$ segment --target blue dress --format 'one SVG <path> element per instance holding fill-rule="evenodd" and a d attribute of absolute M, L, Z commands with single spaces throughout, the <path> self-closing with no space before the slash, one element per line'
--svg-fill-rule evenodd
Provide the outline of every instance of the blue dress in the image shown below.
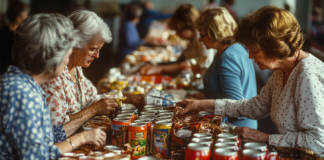
<path fill-rule="evenodd" d="M 231 45 L 222 53 L 216 55 L 213 62 L 206 72 L 203 77 L 204 89 L 204 94 L 207 99 L 232 99 L 236 100 L 245 99 L 249 99 L 257 95 L 256 81 L 255 77 L 255 73 L 252 62 L 249 58 L 246 49 L 240 44 L 236 43 Z M 257 121 L 248 119 L 244 117 L 240 117 L 238 118 L 229 118 L 227 120 L 236 126 L 243 127 L 243 126 L 252 128 L 257 129 Z"/>
<path fill-rule="evenodd" d="M 4 75 L 0 76 L 0 152 L 0 159 L 55 159 L 59 158 L 61 154 L 58 148 L 54 143 L 53 129 L 57 129 L 59 133 L 64 133 L 63 137 L 64 139 L 65 131 L 63 125 L 52 127 L 49 111 L 45 102 L 45 93 L 41 88 L 29 74 L 23 70 L 14 66 L 9 66 L 7 71 Z"/>

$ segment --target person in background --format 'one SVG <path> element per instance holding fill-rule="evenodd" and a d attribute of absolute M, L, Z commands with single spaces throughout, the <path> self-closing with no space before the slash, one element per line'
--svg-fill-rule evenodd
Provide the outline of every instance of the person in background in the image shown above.
<path fill-rule="evenodd" d="M 142 4 L 143 12 L 141 16 L 140 17 L 139 23 L 138 23 L 137 27 L 140 37 L 141 38 L 142 38 L 146 37 L 149 29 L 149 27 L 153 21 L 158 20 L 167 19 L 171 17 L 172 15 L 172 13 L 160 13 L 153 10 L 154 8 L 154 6 L 152 2 L 151 1 L 147 1 Z"/>
<path fill-rule="evenodd" d="M 208 67 L 211 61 L 214 54 L 214 50 L 208 50 L 204 47 L 202 43 L 199 42 L 199 35 L 197 31 L 194 26 L 194 22 L 198 19 L 199 15 L 198 10 L 194 8 L 191 4 L 183 4 L 177 8 L 173 15 L 168 23 L 168 27 L 172 30 L 175 30 L 177 35 L 181 38 L 189 41 L 186 49 L 182 53 L 176 62 L 169 64 L 162 65 L 162 64 L 154 66 L 152 65 L 148 65 L 141 68 L 141 74 L 145 74 L 149 75 L 154 74 L 169 74 L 176 75 L 187 68 L 191 66 L 185 61 L 191 59 L 196 59 L 199 65 L 203 63 Z"/>
<path fill-rule="evenodd" d="M 14 2 L 10 3 L 5 14 L 9 21 L 10 22 L 6 25 L 2 26 L 0 30 L 0 59 L 0 75 L 7 71 L 8 66 L 12 64 L 12 57 L 11 55 L 14 42 L 14 33 L 16 29 L 22 21 L 28 17 L 29 7 L 28 5 L 23 2 L 19 1 L 12 1 Z"/>
<path fill-rule="evenodd" d="M 215 8 L 219 6 L 218 5 L 215 1 L 216 0 L 209 0 L 207 5 L 203 7 L 202 7 L 200 11 L 201 11 L 201 13 L 206 10 L 209 9 Z"/>
<path fill-rule="evenodd" d="M 237 23 L 239 21 L 239 17 L 237 15 L 236 11 L 232 8 L 235 3 L 235 0 L 224 0 L 224 4 L 223 7 L 224 7 L 228 10 L 230 14 L 234 19 Z"/>
<path fill-rule="evenodd" d="M 324 46 L 324 29 L 322 13 L 322 9 L 318 7 L 314 7 L 312 10 L 311 15 L 312 20 L 311 25 L 312 23 L 311 30 L 311 39 L 318 44 Z"/>
<path fill-rule="evenodd" d="M 68 17 L 73 22 L 74 29 L 78 31 L 76 35 L 79 39 L 73 48 L 69 63 L 64 68 L 61 75 L 53 79 L 42 84 L 41 86 L 46 94 L 46 100 L 50 113 L 51 119 L 53 126 L 58 126 L 63 125 L 63 129 L 53 131 L 56 136 L 54 138 L 57 143 L 69 137 L 89 119 L 96 115 L 109 115 L 109 113 L 115 110 L 118 105 L 115 101 L 107 98 L 101 100 L 95 87 L 84 75 L 81 67 L 89 67 L 94 59 L 99 58 L 99 54 L 100 50 L 104 44 L 110 42 L 112 39 L 110 30 L 106 23 L 94 12 L 82 10 L 72 12 Z"/>
<path fill-rule="evenodd" d="M 191 96 L 201 99 L 232 99 L 236 100 L 245 99 L 249 99 L 257 95 L 255 74 L 252 62 L 249 58 L 246 49 L 240 44 L 235 42 L 234 35 L 234 31 L 236 27 L 236 23 L 234 19 L 224 7 L 217 7 L 217 8 L 205 10 L 198 19 L 195 24 L 196 28 L 200 33 L 200 41 L 205 45 L 207 49 L 212 48 L 217 50 L 218 52 L 214 59 L 214 61 L 205 73 L 203 77 L 204 89 L 204 93 L 197 93 Z M 228 118 L 229 122 L 236 126 L 243 127 L 247 127 L 257 129 L 257 121 L 245 118 L 246 117 L 241 117 L 237 118 Z"/>
<path fill-rule="evenodd" d="M 83 132 L 70 137 L 59 143 L 54 143 L 52 125 L 48 108 L 45 101 L 45 94 L 39 85 L 60 75 L 67 64 L 72 51 L 72 47 L 76 40 L 75 31 L 70 20 L 62 15 L 58 14 L 36 14 L 26 19 L 16 28 L 15 41 L 13 48 L 13 63 L 4 74 L 0 76 L 0 115 L 1 119 L 0 124 L 0 159 L 46 159 L 57 160 L 64 152 L 70 152 L 82 145 L 89 144 L 99 146 L 104 146 L 107 134 L 99 129 Z M 63 129 L 62 125 L 56 127 Z"/>
<path fill-rule="evenodd" d="M 119 43 L 117 59 L 119 64 L 122 62 L 126 55 L 134 51 L 140 46 L 144 44 L 150 44 L 157 45 L 158 43 L 155 38 L 148 37 L 141 39 L 138 32 L 136 28 L 136 24 L 138 24 L 140 17 L 142 14 L 142 10 L 140 6 L 135 4 L 131 4 L 126 7 L 124 18 L 119 31 Z"/>
<path fill-rule="evenodd" d="M 310 149 L 315 153 L 323 153 L 324 149 L 324 120 L 323 116 L 324 112 L 323 108 L 324 98 L 324 63 L 311 54 L 301 50 L 304 43 L 303 34 L 297 20 L 291 12 L 277 7 L 267 6 L 261 8 L 253 13 L 242 19 L 236 28 L 234 36 L 236 41 L 245 45 L 249 53 L 249 58 L 254 59 L 255 61 L 262 70 L 266 69 L 275 70 L 266 85 L 261 90 L 260 94 L 250 99 L 232 100 L 227 99 L 207 100 L 186 100 L 177 103 L 186 104 L 186 108 L 181 114 L 189 113 L 198 110 L 211 112 L 217 115 L 232 117 L 239 117 L 243 116 L 253 119 L 261 119 L 270 116 L 276 127 L 276 134 L 268 134 L 246 127 L 235 127 L 235 133 L 245 142 L 264 142 L 274 146 L 294 148 Z"/>

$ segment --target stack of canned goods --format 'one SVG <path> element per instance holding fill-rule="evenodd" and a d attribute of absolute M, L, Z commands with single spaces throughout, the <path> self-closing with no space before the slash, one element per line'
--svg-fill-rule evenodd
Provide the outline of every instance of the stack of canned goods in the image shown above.
<path fill-rule="evenodd" d="M 194 160 L 198 158 L 203 160 L 204 159 L 210 159 L 211 156 L 215 160 L 220 160 L 218 159 L 227 160 L 236 160 L 240 159 L 245 160 L 278 160 L 278 156 L 277 152 L 273 151 L 269 151 L 267 144 L 258 142 L 253 142 L 245 143 L 241 149 L 241 141 L 236 134 L 232 134 L 226 133 L 218 134 L 214 141 L 211 135 L 206 134 L 202 133 L 196 133 L 191 140 L 191 143 L 189 143 L 186 150 L 186 154 L 185 159 L 188 160 Z"/>

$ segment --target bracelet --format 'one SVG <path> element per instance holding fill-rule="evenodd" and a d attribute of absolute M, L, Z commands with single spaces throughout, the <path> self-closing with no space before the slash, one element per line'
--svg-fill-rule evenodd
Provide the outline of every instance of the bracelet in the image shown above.
<path fill-rule="evenodd" d="M 71 147 L 72 145 L 72 150 L 74 150 L 74 144 L 72 143 L 73 142 L 68 139 L 65 140 L 69 143 L 70 143 Z"/>

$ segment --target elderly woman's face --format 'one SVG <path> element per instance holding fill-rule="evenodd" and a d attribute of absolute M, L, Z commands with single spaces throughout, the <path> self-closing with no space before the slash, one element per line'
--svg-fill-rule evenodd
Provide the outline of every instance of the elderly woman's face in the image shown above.
<path fill-rule="evenodd" d="M 97 36 L 96 36 L 90 40 L 83 48 L 79 49 L 74 49 L 72 56 L 73 56 L 73 60 L 70 62 L 77 66 L 88 67 L 89 67 L 91 63 L 95 58 L 99 58 L 99 52 L 102 47 L 104 44 L 104 40 L 101 38 Z"/>
<path fill-rule="evenodd" d="M 212 39 L 208 36 L 206 32 L 200 32 L 200 34 L 199 41 L 203 42 L 203 43 L 207 49 L 211 49 L 212 48 L 217 49 L 218 47 L 217 45 L 219 44 L 216 40 Z"/>
<path fill-rule="evenodd" d="M 254 59 L 255 63 L 257 63 L 257 64 L 261 70 L 270 69 L 270 70 L 274 70 L 278 61 L 278 58 L 274 57 L 270 57 L 266 55 L 263 51 L 258 49 L 258 48 L 254 46 L 250 46 L 246 45 L 246 49 L 248 50 L 249 56 L 250 59 Z"/>

